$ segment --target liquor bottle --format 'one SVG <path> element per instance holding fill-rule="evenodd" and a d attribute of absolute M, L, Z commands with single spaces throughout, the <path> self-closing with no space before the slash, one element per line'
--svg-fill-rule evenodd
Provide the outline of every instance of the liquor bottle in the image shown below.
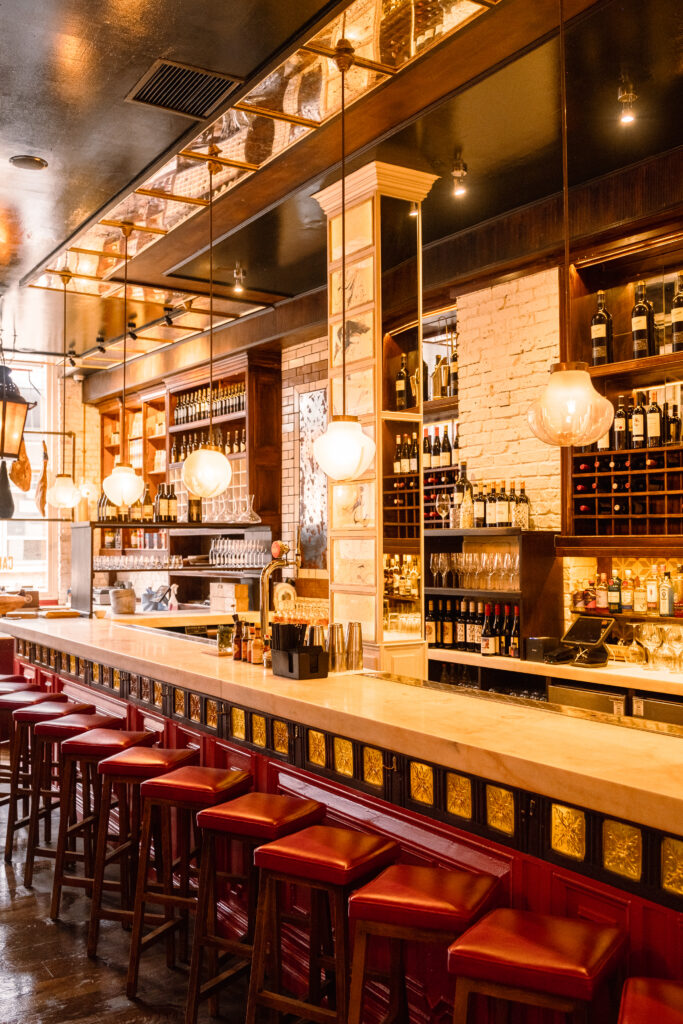
<path fill-rule="evenodd" d="M 490 491 L 486 500 L 485 519 L 485 523 L 486 527 L 495 527 L 496 525 L 497 503 L 496 482 L 493 482 Z"/>
<path fill-rule="evenodd" d="M 631 613 L 634 609 L 634 583 L 632 577 L 632 570 L 626 569 L 624 579 L 621 586 L 621 611 L 625 613 Z"/>
<path fill-rule="evenodd" d="M 647 613 L 653 615 L 658 614 L 659 602 L 659 579 L 656 566 L 653 564 L 645 582 L 646 588 Z"/>
<path fill-rule="evenodd" d="M 476 603 L 470 600 L 469 604 L 467 624 L 466 629 L 467 647 L 467 651 L 474 653 L 478 651 L 477 636 L 477 618 Z"/>
<path fill-rule="evenodd" d="M 239 661 L 242 659 L 242 622 L 235 616 L 233 616 L 235 624 L 233 639 L 233 661 Z"/>
<path fill-rule="evenodd" d="M 657 401 L 657 393 L 653 391 L 651 396 L 651 400 L 646 412 L 647 448 L 662 446 L 662 411 Z"/>
<path fill-rule="evenodd" d="M 631 421 L 631 447 L 634 449 L 641 449 L 645 447 L 646 443 L 646 428 L 645 409 L 643 403 L 643 395 L 639 391 L 636 396 L 637 403 L 633 409 Z"/>
<path fill-rule="evenodd" d="M 423 470 L 431 469 L 432 464 L 432 451 L 430 437 L 428 428 L 424 427 L 423 450 Z"/>
<path fill-rule="evenodd" d="M 139 497 L 130 507 L 130 519 L 132 523 L 138 523 L 142 522 L 142 501 Z"/>
<path fill-rule="evenodd" d="M 401 363 L 395 379 L 395 408 L 397 411 L 406 410 L 407 406 L 407 379 L 408 375 L 406 366 L 407 362 L 407 358 L 404 353 L 401 357 Z"/>
<path fill-rule="evenodd" d="M 243 428 L 242 430 L 239 448 L 239 451 L 242 453 L 246 452 L 247 445 L 246 440 L 246 428 Z"/>
<path fill-rule="evenodd" d="M 400 469 L 401 474 L 406 475 L 410 472 L 410 452 L 411 448 L 409 436 L 406 434 L 403 435 L 403 443 L 401 448 Z"/>
<path fill-rule="evenodd" d="M 675 352 L 683 351 L 683 273 L 678 273 L 676 280 L 676 290 L 672 302 L 671 313 L 672 351 Z"/>
<path fill-rule="evenodd" d="M 512 525 L 523 530 L 530 530 L 530 524 L 531 504 L 525 490 L 525 482 L 523 479 L 520 483 L 520 489 L 514 506 L 512 510 Z"/>
<path fill-rule="evenodd" d="M 514 615 L 508 643 L 508 656 L 512 658 L 521 658 L 520 632 L 519 611 L 519 606 L 514 605 Z"/>
<path fill-rule="evenodd" d="M 497 495 L 496 510 L 496 525 L 500 527 L 508 527 L 511 525 L 510 512 L 510 501 L 505 491 L 505 484 L 503 480 L 501 484 L 501 488 Z"/>
<path fill-rule="evenodd" d="M 659 616 L 673 616 L 674 610 L 674 589 L 671 580 L 670 572 L 665 572 L 659 588 Z"/>
<path fill-rule="evenodd" d="M 418 438 L 417 432 L 412 432 L 412 443 L 410 447 L 409 460 L 409 472 L 415 474 L 418 472 L 419 464 L 419 450 L 417 436 Z"/>
<path fill-rule="evenodd" d="M 633 612 L 636 614 L 647 614 L 647 590 L 644 582 L 640 577 L 636 577 L 634 583 L 633 606 Z"/>
<path fill-rule="evenodd" d="M 609 607 L 607 577 L 605 573 L 602 573 L 596 587 L 596 610 L 602 612 L 607 612 Z"/>
<path fill-rule="evenodd" d="M 674 616 L 678 618 L 683 618 L 683 565 L 677 564 L 677 571 L 672 580 L 674 592 Z"/>
<path fill-rule="evenodd" d="M 467 649 L 466 633 L 467 619 L 467 601 L 462 599 L 459 606 L 459 612 L 456 620 L 455 631 L 455 646 L 458 650 L 463 651 Z"/>
<path fill-rule="evenodd" d="M 443 432 L 443 437 L 441 445 L 441 451 L 440 466 L 447 468 L 451 466 L 452 462 L 452 449 L 448 434 L 448 428 L 445 424 Z"/>
<path fill-rule="evenodd" d="M 609 580 L 607 595 L 608 605 L 610 614 L 616 614 L 620 613 L 622 609 L 621 598 L 621 581 L 617 574 Z"/>
<path fill-rule="evenodd" d="M 625 450 L 628 446 L 626 412 L 624 405 L 624 396 L 620 395 L 617 409 L 615 413 L 613 424 L 613 435 L 614 433 L 613 448 L 618 451 Z"/>
<path fill-rule="evenodd" d="M 597 309 L 591 320 L 592 365 L 602 365 L 613 361 L 613 353 L 612 349 L 613 333 L 612 317 L 605 307 L 605 293 L 602 289 L 597 292 Z"/>
<path fill-rule="evenodd" d="M 679 416 L 678 405 L 674 403 L 672 407 L 673 411 L 669 418 L 667 425 L 667 430 L 666 443 L 670 445 L 679 445 L 681 442 L 681 420 Z"/>
<path fill-rule="evenodd" d="M 605 434 L 600 437 L 596 443 L 596 449 L 598 452 L 607 451 L 610 449 L 611 438 L 609 429 Z"/>
<path fill-rule="evenodd" d="M 449 376 L 449 392 L 451 397 L 458 397 L 458 363 L 457 344 L 454 340 L 454 342 L 450 357 Z"/>
<path fill-rule="evenodd" d="M 474 526 L 477 528 L 482 528 L 486 526 L 486 507 L 487 503 L 486 492 L 486 485 L 479 484 L 479 488 L 474 503 Z"/>
<path fill-rule="evenodd" d="M 169 522 L 177 522 L 178 508 L 178 502 L 173 483 L 169 486 L 168 506 Z"/>
<path fill-rule="evenodd" d="M 633 341 L 633 358 L 637 359 L 646 357 L 655 354 L 654 347 L 654 314 L 652 306 L 646 299 L 645 281 L 639 281 L 636 286 L 635 293 L 635 302 L 631 314 L 631 325 Z"/>
<path fill-rule="evenodd" d="M 436 646 L 436 619 L 434 613 L 434 603 L 431 599 L 428 603 L 428 608 L 427 613 L 425 616 L 425 639 L 429 647 L 433 647 Z"/>
<path fill-rule="evenodd" d="M 494 631 L 490 604 L 485 604 L 485 615 L 480 638 L 480 653 L 484 656 L 492 656 L 498 654 L 498 637 Z"/>
<path fill-rule="evenodd" d="M 453 649 L 454 645 L 454 627 L 451 600 L 447 599 L 445 603 L 445 610 L 442 617 L 441 638 L 441 646 L 445 649 Z"/>
<path fill-rule="evenodd" d="M 436 469 L 441 466 L 441 446 L 439 436 L 439 428 L 435 426 L 434 439 L 432 443 L 432 468 Z"/>
<path fill-rule="evenodd" d="M 393 462 L 393 471 L 394 475 L 401 475 L 402 446 L 401 435 L 397 433 L 396 438 L 396 444 Z"/>
<path fill-rule="evenodd" d="M 510 605 L 504 605 L 504 612 L 501 621 L 499 645 L 499 653 L 503 656 L 509 656 L 510 641 L 512 626 L 512 617 L 510 613 Z"/>
<path fill-rule="evenodd" d="M 476 621 L 475 626 L 475 652 L 480 653 L 481 649 L 481 638 L 485 616 L 484 609 L 484 602 L 478 602 L 477 605 Z"/>

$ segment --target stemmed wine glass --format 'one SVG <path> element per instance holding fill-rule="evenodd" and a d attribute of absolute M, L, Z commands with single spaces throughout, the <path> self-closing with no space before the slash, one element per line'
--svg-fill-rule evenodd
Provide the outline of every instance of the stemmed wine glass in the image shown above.
<path fill-rule="evenodd" d="M 433 585 L 438 587 L 438 574 L 440 571 L 440 553 L 436 552 L 432 552 L 430 558 L 430 571 L 433 578 Z"/>
<path fill-rule="evenodd" d="M 673 628 L 668 631 L 668 643 L 675 655 L 675 660 L 674 669 L 680 672 L 681 666 L 681 655 L 683 652 L 683 630 L 679 628 Z"/>
<path fill-rule="evenodd" d="M 447 582 L 447 576 L 451 568 L 449 552 L 441 552 L 439 556 L 439 569 L 442 579 L 442 587 L 446 588 Z"/>
<path fill-rule="evenodd" d="M 442 492 L 437 495 L 435 506 L 438 513 L 442 519 L 442 526 L 445 526 L 445 519 L 448 517 L 450 509 L 450 498 L 446 492 Z"/>
<path fill-rule="evenodd" d="M 663 635 L 662 627 L 652 623 L 639 623 L 635 628 L 635 633 L 638 639 L 646 649 L 648 653 L 648 659 L 646 667 L 649 670 L 654 670 L 654 651 L 658 649 L 662 643 Z"/>

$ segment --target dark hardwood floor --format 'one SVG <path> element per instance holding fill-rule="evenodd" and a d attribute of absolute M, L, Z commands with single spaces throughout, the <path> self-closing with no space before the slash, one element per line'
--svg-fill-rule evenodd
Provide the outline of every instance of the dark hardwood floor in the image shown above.
<path fill-rule="evenodd" d="M 166 1024 L 183 1024 L 187 969 L 183 964 L 174 971 L 166 970 L 163 944 L 146 952 L 141 970 L 140 999 L 132 1003 L 125 997 L 129 936 L 116 922 L 102 922 L 99 958 L 90 961 L 84 952 L 89 903 L 88 898 L 72 889 L 63 891 L 61 921 L 50 921 L 49 912 L 53 861 L 37 860 L 33 887 L 27 890 L 22 883 L 25 837 L 24 832 L 18 837 L 13 864 L 2 863 L 0 873 L 0 1024 Z M 245 982 L 240 980 L 232 991 L 225 990 L 221 997 L 220 1018 L 238 1024 L 245 1018 Z M 7 807 L 0 809 L 0 835 L 4 840 Z M 207 1003 L 200 1008 L 200 1022 L 209 1021 Z"/>

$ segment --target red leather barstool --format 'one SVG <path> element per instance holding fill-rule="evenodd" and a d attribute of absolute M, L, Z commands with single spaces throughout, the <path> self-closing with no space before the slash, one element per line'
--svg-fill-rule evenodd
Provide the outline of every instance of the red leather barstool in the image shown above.
<path fill-rule="evenodd" d="M 32 680 L 20 675 L 3 677 L 0 681 L 0 694 L 18 692 L 27 690 L 32 691 L 39 690 L 41 687 Z"/>
<path fill-rule="evenodd" d="M 39 691 L 40 687 L 35 682 L 20 675 L 4 677 L 0 684 L 0 695 L 4 695 L 30 691 Z M 0 716 L 0 746 L 8 745 L 10 740 L 12 730 L 11 715 Z M 0 784 L 9 785 L 10 777 L 9 765 L 3 762 L 0 766 Z M 0 806 L 7 804 L 9 800 L 9 789 L 0 795 Z"/>
<path fill-rule="evenodd" d="M 32 790 L 33 766 L 35 750 L 34 731 L 37 723 L 73 713 L 91 714 L 96 710 L 93 704 L 71 702 L 67 701 L 45 701 L 30 707 L 21 708 L 13 712 L 13 750 L 10 768 L 10 798 L 6 832 L 5 853 L 5 861 L 11 862 L 16 831 L 30 824 L 30 805 Z M 47 840 L 51 839 L 51 816 L 52 806 L 45 822 Z M 18 806 L 21 799 L 24 810 L 22 818 L 18 817 Z"/>
<path fill-rule="evenodd" d="M 572 1024 L 587 1024 L 590 1005 L 600 989 L 613 981 L 622 967 L 626 949 L 626 935 L 621 929 L 585 921 L 510 909 L 495 909 L 470 928 L 448 948 L 448 970 L 457 976 L 453 1024 L 467 1024 L 469 995 L 476 993 L 504 1001 L 548 1008 L 567 1015 Z"/>
<path fill-rule="evenodd" d="M 62 773 L 61 742 L 93 729 L 122 729 L 126 720 L 113 715 L 92 713 L 74 713 L 72 706 L 65 706 L 65 712 L 63 716 L 35 724 L 34 732 L 34 750 L 32 760 L 32 772 L 29 823 L 26 858 L 24 869 L 24 885 L 29 888 L 32 884 L 35 857 L 55 859 L 56 849 L 39 846 L 39 821 L 45 818 L 45 842 L 50 840 L 49 826 L 53 803 L 59 804 Z"/>
<path fill-rule="evenodd" d="M 197 910 L 186 1009 L 185 1024 L 196 1024 L 199 1002 L 207 998 L 214 1000 L 221 987 L 250 966 L 252 957 L 257 893 L 257 875 L 253 855 L 256 847 L 321 822 L 325 813 L 325 806 L 315 801 L 284 795 L 253 792 L 202 811 L 197 816 L 197 824 L 201 830 L 202 849 Z M 216 883 L 223 876 L 235 881 L 235 876 L 222 874 L 217 868 L 217 844 L 226 841 L 240 842 L 243 848 L 243 858 L 246 870 L 247 918 L 247 932 L 242 941 L 218 935 Z M 211 976 L 202 984 L 204 951 L 210 954 Z M 226 970 L 219 970 L 219 953 L 237 959 Z"/>
<path fill-rule="evenodd" d="M 50 916 L 54 920 L 58 919 L 63 886 L 82 888 L 88 892 L 92 892 L 95 837 L 100 811 L 101 786 L 97 766 L 104 759 L 131 747 L 151 746 L 157 741 L 158 733 L 143 731 L 122 731 L 106 728 L 97 728 L 64 740 L 61 745 L 63 775 L 60 796 L 60 815 Z M 78 859 L 84 863 L 84 875 L 66 874 L 66 864 Z M 79 820 L 76 815 L 76 791 L 79 774 L 82 794 L 82 815 Z M 77 842 L 80 836 L 84 849 L 78 850 L 71 842 Z"/>
<path fill-rule="evenodd" d="M 403 963 L 403 947 L 405 942 L 440 943 L 446 946 L 491 908 L 499 883 L 499 878 L 466 870 L 402 864 L 391 866 L 352 895 L 349 901 L 349 919 L 355 924 L 349 1008 L 349 1024 L 360 1024 L 366 965 L 367 940 L 371 935 L 389 939 L 391 968 L 389 988 L 391 1000 L 386 1022 L 408 1018 L 407 1001 Z"/>
<path fill-rule="evenodd" d="M 352 889 L 378 872 L 396 858 L 399 848 L 393 840 L 348 829 L 321 825 L 315 825 L 255 849 L 254 863 L 260 870 L 259 894 L 254 941 L 253 959 L 245 1024 L 255 1024 L 258 1006 L 267 1007 L 276 1014 L 292 1014 L 324 1024 L 347 1024 L 348 994 L 349 990 L 347 901 Z M 278 905 L 278 889 L 281 883 L 309 888 L 311 892 L 311 933 L 308 1002 L 280 992 L 280 917 Z M 269 945 L 272 951 L 272 988 L 267 988 L 265 982 Z M 323 923 L 328 905 L 334 939 Z M 328 995 L 332 1009 L 320 1006 L 323 995 Z M 334 973 L 334 984 L 328 983 L 327 970 Z M 321 980 L 325 969 L 325 985 Z"/>
<path fill-rule="evenodd" d="M 2 800 L 2 804 L 9 803 L 11 799 L 11 782 L 13 773 L 15 728 L 14 729 L 13 715 L 14 711 L 47 701 L 64 702 L 69 698 L 63 694 L 52 694 L 42 690 L 27 690 L 23 690 L 0 694 L 0 734 L 8 740 L 10 769 L 4 773 L 4 781 L 9 782 L 10 788 Z M 28 803 L 25 799 L 22 809 L 24 814 L 28 813 Z"/>
<path fill-rule="evenodd" d="M 135 746 L 122 751 L 99 762 L 98 773 L 102 780 L 101 800 L 94 867 L 90 920 L 87 943 L 88 956 L 96 957 L 101 920 L 114 920 L 125 924 L 132 924 L 140 845 L 140 787 L 144 781 L 167 773 L 182 766 L 196 764 L 200 753 L 193 748 L 175 749 Z M 105 881 L 105 868 L 114 861 L 118 861 L 120 868 L 120 882 L 114 886 L 121 896 L 121 908 L 105 907 L 102 900 L 104 888 L 112 888 L 112 884 Z M 172 837 L 169 829 L 157 838 L 156 857 L 160 841 L 162 858 L 170 874 L 172 870 Z M 111 837 L 109 829 L 114 795 L 118 805 L 118 833 Z M 150 915 L 149 919 L 158 924 L 159 915 Z"/>
<path fill-rule="evenodd" d="M 683 1024 L 683 983 L 648 977 L 633 977 L 626 980 L 622 995 L 618 1024 Z"/>
<path fill-rule="evenodd" d="M 140 789 L 143 810 L 140 849 L 140 865 L 138 871 L 126 993 L 133 1000 L 137 994 L 140 960 L 143 951 L 162 937 L 166 937 L 168 961 L 174 961 L 173 932 L 181 929 L 181 959 L 187 959 L 187 932 L 188 914 L 197 910 L 197 896 L 190 893 L 190 876 L 193 859 L 201 865 L 200 844 L 193 851 L 194 816 L 201 810 L 246 793 L 254 783 L 250 772 L 189 765 L 144 782 Z M 162 854 L 162 891 L 150 885 L 149 877 L 154 821 L 162 837 L 167 837 L 167 845 Z M 143 936 L 146 903 L 162 906 L 165 910 L 163 922 Z M 173 812 L 175 812 L 175 830 L 178 852 L 179 885 L 174 885 L 170 846 L 173 829 Z"/>

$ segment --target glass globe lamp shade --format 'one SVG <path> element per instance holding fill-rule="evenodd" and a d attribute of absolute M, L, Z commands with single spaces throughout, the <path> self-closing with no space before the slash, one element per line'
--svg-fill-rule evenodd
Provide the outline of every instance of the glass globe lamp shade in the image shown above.
<path fill-rule="evenodd" d="M 551 367 L 550 378 L 539 398 L 534 401 L 527 413 L 527 419 L 533 434 L 546 444 L 559 447 L 588 445 L 595 442 L 609 430 L 615 417 L 612 404 L 595 390 L 586 363 L 558 363 Z"/>
<path fill-rule="evenodd" d="M 114 467 L 110 475 L 103 480 L 103 489 L 107 498 L 115 505 L 129 507 L 141 497 L 144 489 L 144 480 L 138 476 L 129 464 L 119 464 Z"/>
<path fill-rule="evenodd" d="M 357 479 L 368 469 L 375 454 L 375 442 L 363 432 L 359 421 L 353 417 L 333 417 L 328 424 L 325 432 L 316 439 L 313 444 L 314 455 L 318 463 L 327 476 L 336 481 Z"/>
<path fill-rule="evenodd" d="M 52 485 L 48 490 L 46 495 L 48 503 L 55 508 L 68 509 L 74 508 L 79 502 L 81 497 L 80 492 L 68 474 L 58 474 L 55 479 Z"/>
<path fill-rule="evenodd" d="M 197 497 L 206 498 L 212 498 L 224 492 L 230 484 L 232 474 L 231 463 L 219 448 L 212 446 L 204 446 L 191 453 L 183 463 L 182 479 L 189 492 Z"/>
<path fill-rule="evenodd" d="M 84 498 L 89 499 L 95 496 L 97 492 L 97 488 L 93 481 L 83 478 L 78 486 L 81 497 Z"/>

